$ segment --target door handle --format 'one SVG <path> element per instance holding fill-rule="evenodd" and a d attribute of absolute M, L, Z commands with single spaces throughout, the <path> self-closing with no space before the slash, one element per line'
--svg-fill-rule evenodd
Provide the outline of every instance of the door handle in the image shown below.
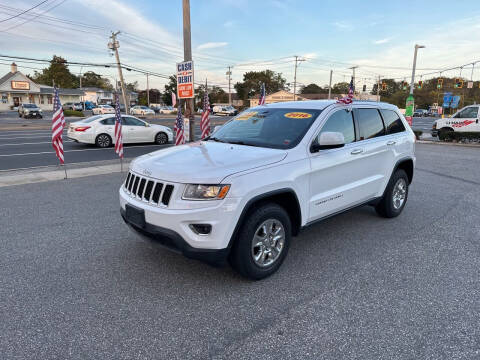
<path fill-rule="evenodd" d="M 359 154 L 363 152 L 363 149 L 355 149 L 351 151 L 352 156 L 353 155 L 355 155 Z"/>
<path fill-rule="evenodd" d="M 396 143 L 396 141 L 389 141 L 388 140 L 387 145 L 395 145 Z"/>

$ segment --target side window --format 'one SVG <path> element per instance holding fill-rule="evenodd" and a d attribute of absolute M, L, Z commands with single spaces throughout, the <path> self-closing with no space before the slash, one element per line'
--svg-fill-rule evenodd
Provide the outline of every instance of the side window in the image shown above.
<path fill-rule="evenodd" d="M 345 144 L 347 144 L 355 141 L 355 132 L 352 114 L 353 113 L 343 109 L 334 113 L 329 117 L 319 133 L 326 132 L 339 132 L 343 134 L 345 139 Z"/>
<path fill-rule="evenodd" d="M 385 131 L 384 127 L 383 122 L 377 109 L 357 109 L 355 115 L 357 119 L 359 126 L 360 140 L 364 140 L 373 138 L 385 135 Z"/>
<path fill-rule="evenodd" d="M 114 125 L 115 123 L 115 119 L 114 117 L 110 117 L 105 119 L 99 122 L 102 124 L 105 125 Z"/>
<path fill-rule="evenodd" d="M 125 117 L 124 120 L 126 125 L 133 126 L 145 126 L 145 124 L 141 121 L 135 118 L 131 117 Z"/>
<path fill-rule="evenodd" d="M 391 134 L 398 133 L 405 131 L 405 128 L 400 118 L 396 112 L 391 110 L 381 110 L 381 113 L 387 130 L 387 134 Z"/>
<path fill-rule="evenodd" d="M 464 109 L 461 111 L 456 115 L 455 114 L 455 118 L 477 118 L 478 112 L 478 107 L 470 107 L 465 109 Z"/>

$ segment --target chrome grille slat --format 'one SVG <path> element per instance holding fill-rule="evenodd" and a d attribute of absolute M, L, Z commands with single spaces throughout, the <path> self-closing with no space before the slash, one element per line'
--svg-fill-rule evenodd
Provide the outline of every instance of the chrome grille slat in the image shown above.
<path fill-rule="evenodd" d="M 148 203 L 155 206 L 162 207 L 166 207 L 169 205 L 175 186 L 172 184 L 166 183 L 143 176 L 138 175 L 132 172 L 129 172 L 124 184 L 125 192 L 132 197 Z"/>

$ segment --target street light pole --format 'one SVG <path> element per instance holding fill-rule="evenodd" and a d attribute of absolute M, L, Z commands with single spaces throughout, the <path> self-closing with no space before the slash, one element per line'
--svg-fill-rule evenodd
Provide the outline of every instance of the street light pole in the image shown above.
<path fill-rule="evenodd" d="M 405 117 L 409 125 L 412 126 L 413 122 L 414 104 L 414 98 L 413 94 L 414 90 L 415 72 L 416 68 L 417 54 L 419 48 L 425 48 L 425 46 L 421 45 L 415 44 L 414 56 L 412 70 L 412 74 L 410 86 L 410 93 L 408 97 L 407 96 L 405 111 Z"/>
<path fill-rule="evenodd" d="M 417 53 L 419 48 L 425 48 L 425 46 L 421 45 L 415 44 L 414 57 L 413 61 L 412 74 L 410 86 L 410 94 L 413 95 L 414 85 L 415 74 L 417 57 Z"/>
<path fill-rule="evenodd" d="M 329 88 L 328 97 L 329 101 L 331 99 L 331 95 L 332 81 L 333 70 L 330 70 Z"/>

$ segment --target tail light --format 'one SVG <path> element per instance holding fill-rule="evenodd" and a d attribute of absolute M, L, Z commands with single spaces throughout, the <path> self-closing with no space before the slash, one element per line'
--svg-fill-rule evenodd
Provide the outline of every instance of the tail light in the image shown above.
<path fill-rule="evenodd" d="M 79 132 L 83 132 L 90 128 L 90 126 L 82 126 L 84 127 L 79 127 L 75 128 L 75 131 Z"/>

